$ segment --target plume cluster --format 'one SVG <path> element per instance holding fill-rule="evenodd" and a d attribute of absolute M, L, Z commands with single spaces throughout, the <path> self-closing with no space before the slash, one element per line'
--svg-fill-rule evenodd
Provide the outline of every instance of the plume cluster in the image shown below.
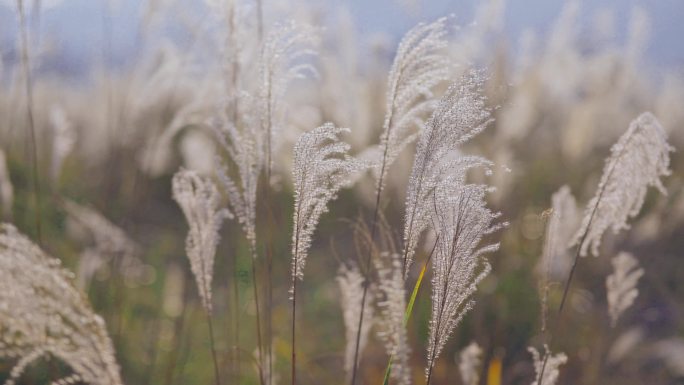
<path fill-rule="evenodd" d="M 377 159 L 373 160 L 374 172 L 378 180 L 378 192 L 384 188 L 384 177 L 387 170 L 405 147 L 417 138 L 422 128 L 424 116 L 433 109 L 436 101 L 431 90 L 448 77 L 448 63 L 443 51 L 447 44 L 445 39 L 447 18 L 441 18 L 429 24 L 419 24 L 408 32 L 403 38 L 399 46 L 389 73 L 386 101 L 386 111 L 383 126 L 383 131 L 379 148 L 373 148 L 366 154 L 373 153 Z"/>
<path fill-rule="evenodd" d="M 314 48 L 318 40 L 313 28 L 292 22 L 276 26 L 268 35 L 261 46 L 259 65 L 252 68 L 243 65 L 244 56 L 248 54 L 237 41 L 246 34 L 246 27 L 236 20 L 238 12 L 233 5 L 229 9 L 228 23 L 231 27 L 231 52 L 226 52 L 227 66 L 224 74 L 227 84 L 225 92 L 226 105 L 213 120 L 212 126 L 221 147 L 229 157 L 229 163 L 217 156 L 217 168 L 219 179 L 228 198 L 228 204 L 242 226 L 252 249 L 252 256 L 256 257 L 256 209 L 258 181 L 263 170 L 270 177 L 274 154 L 278 145 L 276 141 L 282 128 L 284 111 L 283 100 L 289 83 L 308 74 L 316 74 L 315 68 L 304 59 L 315 54 Z M 252 72 L 258 72 L 257 76 L 251 78 Z"/>
<path fill-rule="evenodd" d="M 583 257 L 590 251 L 594 256 L 598 256 L 600 243 L 604 232 L 611 227 L 614 233 L 628 228 L 628 219 L 636 216 L 641 209 L 649 186 L 653 186 L 663 194 L 667 194 L 660 178 L 669 175 L 670 152 L 674 150 L 667 140 L 667 134 L 656 118 L 651 113 L 647 112 L 642 114 L 631 123 L 628 129 L 611 149 L 611 155 L 607 160 L 596 194 L 588 204 L 581 225 L 572 242 L 580 247 L 580 253 Z"/>
<path fill-rule="evenodd" d="M 227 153 L 235 166 L 236 172 L 232 173 L 221 158 L 217 156 L 217 165 L 216 170 L 218 178 L 228 198 L 228 205 L 242 227 L 252 249 L 256 250 L 256 210 L 258 181 L 263 164 L 263 153 L 262 142 L 259 137 L 248 130 L 239 128 L 244 126 L 237 126 L 232 122 L 227 120 L 222 122 L 216 121 L 213 127 L 222 149 Z"/>
<path fill-rule="evenodd" d="M 377 290 L 379 299 L 377 305 L 379 310 L 378 321 L 379 328 L 378 335 L 383 342 L 388 355 L 392 357 L 391 378 L 401 385 L 411 384 L 411 369 L 409 363 L 411 351 L 407 335 L 405 314 L 407 306 L 402 267 L 401 255 L 397 253 L 382 252 L 377 260 L 378 286 Z"/>
<path fill-rule="evenodd" d="M 336 280 L 341 293 L 340 301 L 343 311 L 343 319 L 345 327 L 345 338 L 346 342 L 344 360 L 344 368 L 348 376 L 351 375 L 354 364 L 355 346 L 358 327 L 358 321 L 360 317 L 360 307 L 365 279 L 356 265 L 347 266 L 342 265 L 339 270 Z M 368 336 L 372 325 L 373 311 L 371 304 L 371 296 L 366 296 L 366 312 L 364 312 L 364 320 L 360 334 L 359 349 L 362 352 L 368 341 Z"/>
<path fill-rule="evenodd" d="M 459 367 L 462 383 L 465 385 L 477 385 L 479 382 L 479 373 L 482 362 L 482 350 L 476 342 L 472 342 L 460 352 L 460 358 Z"/>
<path fill-rule="evenodd" d="M 293 279 L 303 279 L 303 271 L 313 235 L 321 215 L 326 212 L 328 202 L 336 198 L 338 191 L 343 187 L 349 184 L 351 174 L 360 170 L 364 167 L 362 163 L 348 155 L 349 145 L 340 140 L 339 135 L 350 130 L 336 127 L 330 122 L 301 135 L 294 147 L 294 157 L 293 178 L 295 199 L 294 204 L 292 247 L 292 273 Z"/>
<path fill-rule="evenodd" d="M 318 43 L 317 32 L 311 27 L 291 22 L 277 26 L 265 39 L 261 55 L 260 64 L 259 115 L 261 131 L 264 138 L 265 150 L 265 166 L 269 173 L 273 163 L 273 157 L 277 147 L 275 140 L 282 128 L 282 119 L 283 109 L 281 104 L 288 84 L 295 79 L 304 77 L 308 74 L 316 75 L 317 71 L 312 65 L 302 60 L 308 56 L 314 56 L 317 52 L 313 49 Z"/>
<path fill-rule="evenodd" d="M 230 212 L 224 209 L 220 209 L 220 194 L 211 180 L 198 174 L 193 171 L 181 169 L 174 176 L 172 182 L 173 197 L 180 207 L 189 226 L 189 230 L 186 240 L 186 254 L 189 259 L 192 271 L 195 277 L 203 307 L 210 313 L 212 312 L 211 289 L 215 254 L 219 239 L 219 231 L 224 218 L 231 216 Z"/>
<path fill-rule="evenodd" d="M 489 274 L 491 267 L 483 256 L 498 249 L 499 244 L 480 245 L 483 238 L 503 226 L 494 222 L 498 215 L 487 208 L 485 198 L 489 187 L 485 185 L 465 184 L 451 185 L 443 182 L 434 193 L 434 218 L 438 239 L 432 262 L 432 308 L 429 329 L 428 362 L 426 373 L 428 377 L 448 338 L 464 316 L 472 307 L 474 302 L 471 298 L 480 282 Z"/>
<path fill-rule="evenodd" d="M 580 218 L 580 213 L 575 199 L 571 192 L 570 188 L 566 185 L 561 187 L 558 191 L 553 194 L 551 200 L 551 212 L 547 223 L 544 247 L 541 261 L 543 274 L 553 277 L 564 278 L 572 263 L 572 259 L 569 250 L 568 246 L 578 227 Z"/>
<path fill-rule="evenodd" d="M 533 358 L 533 363 L 536 375 L 535 380 L 531 385 L 555 385 L 558 379 L 560 373 L 559 368 L 567 362 L 567 356 L 563 353 L 559 353 L 554 355 L 549 351 L 548 346 L 544 346 L 545 351 L 543 356 L 533 347 L 529 347 L 528 350 Z M 539 378 L 541 374 L 544 378 Z M 543 375 L 541 372 L 544 368 Z"/>
<path fill-rule="evenodd" d="M 18 360 L 4 384 L 14 385 L 27 367 L 38 359 L 53 356 L 64 362 L 73 370 L 73 374 L 54 383 L 62 384 L 80 382 L 102 385 L 118 385 L 122 383 L 111 340 L 108 336 L 103 319 L 95 314 L 85 298 L 73 285 L 73 274 L 62 268 L 60 261 L 47 255 L 14 227 L 9 224 L 0 224 L 0 357 Z"/>
<path fill-rule="evenodd" d="M 438 184 L 444 181 L 456 185 L 463 179 L 467 170 L 479 166 L 487 166 L 491 163 L 484 158 L 457 156 L 459 146 L 481 132 L 491 120 L 491 113 L 485 104 L 485 98 L 482 93 L 483 76 L 475 71 L 471 71 L 450 87 L 442 98 L 422 132 L 419 140 L 407 190 L 406 205 L 406 213 L 404 221 L 404 237 L 403 268 L 406 275 L 411 265 L 414 253 L 420 238 L 431 222 L 432 196 Z"/>
<path fill-rule="evenodd" d="M 644 273 L 644 269 L 640 268 L 637 259 L 632 255 L 625 252 L 621 252 L 611 260 L 614 269 L 613 273 L 606 278 L 606 284 L 608 307 L 612 325 L 614 326 L 621 315 L 631 306 L 638 295 L 637 282 Z"/>

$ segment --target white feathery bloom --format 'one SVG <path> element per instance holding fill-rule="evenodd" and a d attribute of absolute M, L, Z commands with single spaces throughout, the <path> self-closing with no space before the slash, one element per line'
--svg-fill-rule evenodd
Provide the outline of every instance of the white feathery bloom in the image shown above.
<path fill-rule="evenodd" d="M 202 303 L 207 312 L 212 313 L 211 292 L 211 287 L 215 254 L 219 239 L 219 232 L 223 219 L 231 215 L 226 209 L 220 209 L 220 195 L 214 184 L 209 178 L 201 176 L 193 171 L 181 169 L 173 176 L 172 184 L 173 198 L 181 208 L 189 225 L 189 230 L 186 240 L 186 252 L 191 264 L 191 269 L 195 277 Z"/>
<path fill-rule="evenodd" d="M 546 230 L 545 240 L 541 262 L 541 266 L 542 274 L 548 277 L 565 278 L 572 264 L 572 256 L 570 255 L 568 246 L 579 225 L 580 215 L 576 201 L 568 185 L 561 187 L 558 191 L 553 194 L 551 200 L 551 212 L 547 223 Z"/>
<path fill-rule="evenodd" d="M 611 260 L 614 269 L 613 273 L 606 278 L 606 284 L 608 308 L 611 319 L 612 326 L 615 326 L 620 316 L 631 306 L 638 295 L 637 282 L 644 273 L 644 269 L 640 268 L 637 259 L 632 255 L 626 252 L 621 252 Z"/>
<path fill-rule="evenodd" d="M 364 278 L 356 265 L 348 267 L 342 264 L 336 278 L 341 294 L 340 301 L 343 312 L 343 319 L 345 327 L 345 338 L 346 342 L 344 360 L 344 366 L 347 376 L 351 376 L 354 364 L 354 360 L 356 344 L 356 340 L 360 315 L 360 305 L 363 294 L 363 290 Z M 367 296 L 365 305 L 364 318 L 359 343 L 359 351 L 362 352 L 367 343 L 370 330 L 372 325 L 373 311 L 371 304 L 372 296 Z"/>
<path fill-rule="evenodd" d="M 604 233 L 609 227 L 616 233 L 623 229 L 629 228 L 627 221 L 638 214 L 643 204 L 649 186 L 653 186 L 663 194 L 667 194 L 660 178 L 669 175 L 670 152 L 675 150 L 667 141 L 667 134 L 654 115 L 646 111 L 632 121 L 628 129 L 611 149 L 611 155 L 607 160 L 595 197 L 588 204 L 580 227 L 575 236 L 572 244 L 580 246 L 580 255 L 585 256 L 589 250 L 594 256 L 598 256 L 600 243 Z"/>
<path fill-rule="evenodd" d="M 216 156 L 216 167 L 218 178 L 228 198 L 228 205 L 242 227 L 252 249 L 252 257 L 256 257 L 256 220 L 257 188 L 264 158 L 264 154 L 260 138 L 249 129 L 247 124 L 241 129 L 228 119 L 212 125 L 222 149 L 227 153 L 235 166 L 236 172 L 231 173 L 221 157 Z M 249 123 L 244 121 L 248 117 L 247 113 L 243 118 L 244 123 Z"/>
<path fill-rule="evenodd" d="M 278 26 L 266 36 L 262 49 L 259 67 L 260 71 L 260 84 L 258 105 L 261 133 L 263 140 L 265 158 L 264 168 L 270 171 L 278 144 L 275 141 L 283 125 L 283 107 L 281 103 L 285 100 L 284 95 L 289 83 L 296 79 L 304 77 L 308 74 L 317 75 L 316 69 L 304 59 L 316 55 L 316 51 L 312 47 L 318 46 L 319 34 L 313 27 L 290 22 Z"/>
<path fill-rule="evenodd" d="M 468 169 L 479 166 L 489 166 L 492 162 L 479 157 L 466 157 L 456 156 L 459 146 L 481 132 L 491 120 L 490 110 L 485 106 L 485 98 L 482 94 L 483 77 L 476 71 L 471 71 L 448 89 L 423 130 L 419 140 L 407 190 L 406 205 L 406 214 L 404 220 L 404 273 L 408 274 L 419 239 L 430 223 L 430 214 L 432 210 L 432 194 L 438 184 L 447 178 L 462 179 Z"/>
<path fill-rule="evenodd" d="M 491 190 L 488 186 L 471 184 L 452 184 L 447 181 L 438 186 L 435 192 L 433 201 L 435 226 L 438 238 L 432 261 L 432 309 L 429 329 L 428 364 L 425 374 L 429 377 L 432 369 L 450 335 L 465 315 L 472 307 L 474 302 L 471 298 L 480 282 L 489 274 L 491 267 L 483 255 L 498 250 L 499 243 L 480 246 L 483 237 L 501 228 L 504 224 L 495 224 L 494 220 L 499 216 L 486 207 L 485 194 Z"/>
<path fill-rule="evenodd" d="M 295 200 L 294 205 L 292 245 L 292 273 L 293 279 L 303 279 L 303 271 L 313 234 L 319 221 L 321 215 L 326 212 L 328 202 L 335 199 L 339 190 L 349 184 L 350 174 L 364 168 L 360 162 L 348 155 L 349 145 L 338 138 L 340 134 L 350 130 L 336 127 L 331 123 L 326 124 L 301 135 L 294 146 L 294 156 L 293 179 Z"/>
<path fill-rule="evenodd" d="M 533 358 L 533 363 L 535 371 L 535 379 L 531 385 L 555 385 L 559 376 L 559 368 L 567 362 L 567 356 L 563 353 L 552 355 L 547 345 L 544 346 L 545 351 L 544 356 L 541 356 L 537 350 L 533 347 L 528 347 L 528 350 L 531 354 Z M 543 378 L 539 378 L 543 366 L 544 369 L 543 374 Z M 543 364 L 546 357 L 546 365 Z"/>
<path fill-rule="evenodd" d="M 461 375 L 461 380 L 464 385 L 477 385 L 479 382 L 479 375 L 480 367 L 482 364 L 482 350 L 476 342 L 472 342 L 460 352 L 459 370 Z"/>
<path fill-rule="evenodd" d="M 448 63 L 443 51 L 447 44 L 445 39 L 447 18 L 441 18 L 430 24 L 419 24 L 406 34 L 399 45 L 395 58 L 389 73 L 386 101 L 386 110 L 380 146 L 366 152 L 380 159 L 373 159 L 374 173 L 378 181 L 378 192 L 384 188 L 384 177 L 388 169 L 407 145 L 417 138 L 422 128 L 424 116 L 434 108 L 436 101 L 431 89 L 448 77 Z"/>
<path fill-rule="evenodd" d="M 13 186 L 10 177 L 9 170 L 7 166 L 6 156 L 4 151 L 0 150 L 0 205 L 2 208 L 2 212 L 3 218 L 12 218 L 13 194 Z"/>
<path fill-rule="evenodd" d="M 53 130 L 52 161 L 50 171 L 51 180 L 56 181 L 59 177 L 64 159 L 70 154 L 74 147 L 77 139 L 76 132 L 71 121 L 67 117 L 66 113 L 62 107 L 58 105 L 54 105 L 50 110 L 50 122 Z"/>
<path fill-rule="evenodd" d="M 118 385 L 122 383 L 113 347 L 102 318 L 95 314 L 83 295 L 73 285 L 73 274 L 62 268 L 59 260 L 47 255 L 13 226 L 9 224 L 0 224 L 0 358 L 18 359 L 5 381 L 5 385 L 14 385 L 28 366 L 41 357 L 52 356 L 64 362 L 73 370 L 73 374 L 55 382 L 60 383 L 80 382 L 98 385 Z"/>
<path fill-rule="evenodd" d="M 411 383 L 411 369 L 409 362 L 411 351 L 408 339 L 405 322 L 405 315 L 407 304 L 402 268 L 401 254 L 383 252 L 380 258 L 375 259 L 378 275 L 378 307 L 379 311 L 378 320 L 378 336 L 383 341 L 387 354 L 392 357 L 391 378 L 401 385 L 407 385 Z M 354 306 L 358 308 L 359 300 Z"/>

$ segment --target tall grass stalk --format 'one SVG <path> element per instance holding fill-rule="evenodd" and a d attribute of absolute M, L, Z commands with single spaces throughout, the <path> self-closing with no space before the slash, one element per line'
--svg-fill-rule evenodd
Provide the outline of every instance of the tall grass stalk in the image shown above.
<path fill-rule="evenodd" d="M 213 326 L 211 313 L 207 312 L 206 315 L 208 326 L 210 338 L 210 345 L 212 357 L 214 365 L 215 385 L 221 385 L 219 367 L 216 351 L 215 344 L 215 340 Z"/>
<path fill-rule="evenodd" d="M 31 157 L 32 169 L 33 195 L 35 215 L 35 227 L 38 245 L 42 245 L 41 203 L 40 182 L 38 167 L 38 153 L 34 117 L 34 109 L 33 86 L 30 61 L 28 31 L 23 0 L 17 0 L 17 11 L 20 25 L 21 45 L 21 62 L 24 74 L 24 81 L 26 97 L 26 112 L 28 121 L 30 138 L 29 139 L 30 148 L 29 152 Z"/>
<path fill-rule="evenodd" d="M 256 263 L 255 264 L 256 256 L 256 250 L 252 246 L 251 250 L 253 257 L 250 258 L 252 276 L 253 290 L 256 314 L 256 322 L 257 350 L 258 360 L 259 362 L 257 366 L 259 375 L 259 381 L 261 385 L 264 385 L 263 362 L 263 344 L 261 330 L 261 317 L 259 295 L 257 278 Z"/>

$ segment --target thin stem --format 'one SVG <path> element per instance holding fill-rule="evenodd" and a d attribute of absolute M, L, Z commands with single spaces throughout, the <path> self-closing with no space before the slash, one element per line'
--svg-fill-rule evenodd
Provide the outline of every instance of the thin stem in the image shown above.
<path fill-rule="evenodd" d="M 233 280 L 233 291 L 234 299 L 233 297 L 234 307 L 234 331 L 233 329 L 234 337 L 234 347 L 235 352 L 234 367 L 236 380 L 240 380 L 240 342 L 239 338 L 240 332 L 240 310 L 239 287 L 239 278 L 240 280 L 237 261 L 237 254 L 232 258 Z"/>
<path fill-rule="evenodd" d="M 354 364 L 353 366 L 351 384 L 354 385 L 355 383 L 358 367 L 358 358 L 360 347 L 361 331 L 363 324 L 366 300 L 370 282 L 369 280 L 373 245 L 376 233 L 376 223 L 379 212 L 380 190 L 380 185 L 378 185 L 376 197 L 376 205 L 372 223 L 371 238 L 370 236 L 371 244 L 369 247 L 369 254 L 366 261 L 365 276 L 363 284 L 363 290 L 361 302 L 361 307 L 359 319 L 357 326 L 357 329 L 355 345 Z"/>
<path fill-rule="evenodd" d="M 210 337 L 210 344 L 213 361 L 214 365 L 215 383 L 217 385 L 221 385 L 220 379 L 219 368 L 215 346 L 215 342 L 213 329 L 211 313 L 207 311 L 206 315 Z"/>
<path fill-rule="evenodd" d="M 296 331 L 295 325 L 296 309 L 296 299 L 297 279 L 296 274 L 293 274 L 292 281 L 292 324 L 291 337 L 292 341 L 291 356 L 291 384 L 294 385 L 296 384 Z M 295 272 L 297 263 L 295 258 Z"/>
<path fill-rule="evenodd" d="M 422 268 L 418 278 L 414 286 L 409 302 L 405 311 L 403 323 L 404 327 L 406 327 L 410 318 L 416 299 L 428 266 L 436 248 L 437 244 L 439 240 L 439 236 L 436 237 L 435 243 Z M 388 362 L 385 373 L 383 381 L 383 385 L 387 385 L 389 381 L 389 378 L 394 357 L 395 356 L 391 355 Z"/>
<path fill-rule="evenodd" d="M 574 272 L 579 258 L 580 252 L 587 237 L 592 223 L 599 206 L 609 180 L 614 172 L 616 166 L 629 142 L 633 136 L 630 136 L 622 147 L 619 154 L 613 162 L 604 182 L 601 186 L 596 201 L 585 230 L 579 242 L 575 256 L 573 265 L 564 289 L 564 293 L 560 304 L 558 313 L 561 314 L 564 306 Z"/>
<path fill-rule="evenodd" d="M 252 246 L 252 252 L 251 265 L 252 275 L 253 289 L 255 301 L 256 317 L 257 350 L 259 359 L 259 363 L 258 368 L 260 384 L 264 385 L 263 365 L 262 346 L 261 324 L 259 300 L 257 279 L 255 258 L 256 254 L 256 250 Z"/>
<path fill-rule="evenodd" d="M 296 300 L 297 278 L 299 243 L 300 227 L 298 223 L 295 226 L 295 236 L 293 260 L 292 281 L 292 329 L 291 334 L 292 338 L 291 353 L 291 385 L 296 385 L 296 327 L 295 329 L 296 321 Z M 301 216 L 301 204 L 297 205 L 296 216 L 299 220 Z"/>
<path fill-rule="evenodd" d="M 30 154 L 32 158 L 32 171 L 33 193 L 35 217 L 36 234 L 39 246 L 42 242 L 41 207 L 40 187 L 38 165 L 37 143 L 33 110 L 33 90 L 30 63 L 28 33 L 26 23 L 23 0 L 17 0 L 17 10 L 19 18 L 21 37 L 21 54 L 25 85 L 25 90 L 27 99 L 26 106 L 26 112 L 29 126 L 30 144 Z"/>

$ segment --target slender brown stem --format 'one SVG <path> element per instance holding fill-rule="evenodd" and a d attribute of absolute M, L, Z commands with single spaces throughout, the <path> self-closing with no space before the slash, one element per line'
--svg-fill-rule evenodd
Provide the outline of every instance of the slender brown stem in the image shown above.
<path fill-rule="evenodd" d="M 300 228 L 299 224 L 295 224 L 295 230 L 294 252 L 293 259 L 292 282 L 292 328 L 291 335 L 292 339 L 291 352 L 291 385 L 296 385 L 296 300 L 297 278 L 299 243 Z M 301 204 L 298 204 L 296 211 L 296 217 L 301 218 L 300 212 L 301 208 Z"/>
<path fill-rule="evenodd" d="M 291 384 L 294 385 L 296 384 L 296 331 L 295 325 L 296 309 L 296 297 L 297 279 L 296 274 L 293 274 L 292 279 L 292 324 L 291 337 L 292 341 L 291 356 Z M 295 272 L 296 270 L 296 258 L 295 260 Z"/>
<path fill-rule="evenodd" d="M 233 314 L 234 318 L 234 328 L 233 332 L 234 336 L 234 346 L 235 354 L 234 367 L 236 380 L 239 381 L 240 377 L 240 341 L 239 337 L 240 333 L 240 312 L 239 285 L 239 278 L 240 280 L 237 261 L 237 253 L 232 259 L 233 278 L 234 310 Z"/>
<path fill-rule="evenodd" d="M 210 337 L 210 344 L 213 361 L 214 365 L 215 383 L 217 385 L 221 385 L 220 378 L 218 361 L 215 346 L 215 341 L 213 328 L 212 321 L 212 317 L 210 312 L 206 312 L 206 315 Z"/>

